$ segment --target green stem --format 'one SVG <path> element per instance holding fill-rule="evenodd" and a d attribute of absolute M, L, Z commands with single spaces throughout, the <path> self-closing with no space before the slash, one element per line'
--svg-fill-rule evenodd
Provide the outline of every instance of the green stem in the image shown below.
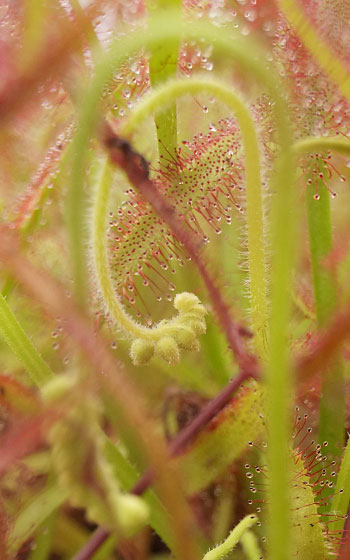
<path fill-rule="evenodd" d="M 317 322 L 320 328 L 324 327 L 334 308 L 335 300 L 335 288 L 331 272 L 325 265 L 324 260 L 330 253 L 332 249 L 332 234 L 330 204 L 330 197 L 328 191 L 323 183 L 319 182 L 318 189 L 319 200 L 314 200 L 314 193 L 311 187 L 306 189 L 306 199 L 311 259 L 314 286 L 316 313 Z M 313 177 L 311 173 L 308 177 Z"/>
<path fill-rule="evenodd" d="M 124 332 L 134 337 L 138 337 L 144 331 L 151 330 L 136 323 L 125 311 L 114 293 L 114 289 L 109 269 L 107 249 L 107 237 L 106 233 L 107 223 L 107 214 L 108 204 L 112 181 L 112 170 L 106 158 L 101 163 L 96 182 L 96 196 L 94 206 L 92 240 L 96 273 L 101 292 L 105 303 L 111 315 L 118 325 L 122 328 Z"/>
<path fill-rule="evenodd" d="M 329 193 L 323 184 L 319 184 L 318 190 L 319 200 L 314 200 L 312 189 L 308 188 L 306 194 L 310 251 L 315 299 L 317 321 L 319 328 L 324 327 L 334 311 L 336 300 L 336 288 L 332 272 L 325 265 L 324 261 L 332 248 L 332 235 L 330 205 L 330 198 Z M 322 395 L 320 403 L 319 440 L 328 442 L 328 452 L 331 456 L 340 455 L 344 440 L 345 408 L 344 374 L 339 357 L 331 368 L 325 372 L 322 382 Z"/>
<path fill-rule="evenodd" d="M 0 335 L 10 348 L 25 368 L 31 379 L 38 387 L 42 386 L 55 376 L 54 374 L 35 348 L 8 305 L 5 298 L 0 293 Z"/>
<path fill-rule="evenodd" d="M 245 532 L 253 526 L 258 520 L 255 515 L 248 515 L 238 523 L 224 542 L 213 549 L 209 551 L 204 555 L 203 560 L 219 560 L 231 552 L 238 543 L 241 538 Z"/>
<path fill-rule="evenodd" d="M 224 103 L 234 113 L 240 127 L 245 156 L 247 217 L 249 281 L 251 312 L 251 324 L 254 335 L 255 349 L 259 356 L 266 357 L 267 351 L 267 325 L 268 321 L 267 302 L 267 286 L 265 265 L 264 244 L 263 213 L 258 140 L 253 121 L 249 110 L 239 97 L 226 85 L 217 81 L 194 78 L 190 80 L 186 79 L 170 81 L 160 87 L 142 100 L 134 109 L 128 120 L 121 128 L 121 135 L 129 134 L 148 116 L 179 97 L 188 94 L 206 93 L 214 96 Z"/>
<path fill-rule="evenodd" d="M 318 190 L 319 200 L 315 200 L 312 189 L 308 188 L 306 192 L 308 229 L 315 299 L 316 315 L 319 328 L 323 328 L 333 313 L 336 303 L 336 287 L 332 271 L 325 266 L 325 259 L 330 253 L 332 249 L 332 234 L 330 200 L 329 192 L 323 183 L 316 178 L 318 182 Z M 322 384 L 322 396 L 320 404 L 320 416 L 319 435 L 320 441 L 328 440 L 328 451 L 331 456 L 339 455 L 343 446 L 344 434 L 345 412 L 344 373 L 339 358 L 330 370 L 325 373 Z M 295 144 L 293 149 L 297 153 L 306 153 L 312 151 L 331 150 L 350 155 L 350 143 L 347 139 L 331 138 L 307 138 Z M 311 170 L 309 177 L 313 177 Z"/>
<path fill-rule="evenodd" d="M 178 60 L 178 56 L 179 40 L 177 39 L 164 45 L 160 45 L 152 51 L 149 61 L 150 65 L 150 77 L 152 88 L 176 76 Z M 174 155 L 177 147 L 177 125 L 176 104 L 174 101 L 163 111 L 155 116 L 155 121 L 157 132 L 159 157 L 161 166 L 163 158 L 169 160 L 169 153 Z M 161 10 L 171 8 L 178 13 L 178 18 L 181 18 L 181 10 L 182 0 L 176 0 L 147 0 L 147 4 L 150 16 L 149 21 L 149 26 L 152 31 L 154 16 L 160 13 Z"/>
<path fill-rule="evenodd" d="M 84 210 L 84 196 L 83 181 L 87 153 L 90 140 L 98 121 L 98 103 L 104 86 L 112 77 L 122 62 L 141 48 L 151 48 L 185 35 L 187 40 L 205 40 L 214 46 L 215 50 L 233 59 L 242 70 L 264 85 L 272 99 L 280 151 L 273 188 L 276 193 L 273 206 L 272 244 L 273 260 L 272 265 L 271 308 L 269 365 L 267 369 L 269 442 L 269 461 L 272 483 L 269 498 L 270 511 L 269 560 L 281 560 L 289 557 L 289 544 L 290 540 L 288 487 L 289 483 L 288 460 L 289 455 L 288 444 L 290 433 L 289 406 L 292 397 L 287 339 L 290 309 L 291 275 L 294 259 L 295 237 L 294 169 L 294 160 L 291 150 L 292 143 L 287 108 L 280 79 L 270 64 L 267 69 L 265 59 L 260 55 L 261 47 L 252 40 L 222 28 L 218 29 L 204 21 L 196 21 L 178 27 L 172 23 L 177 16 L 170 11 L 154 19 L 154 33 L 141 30 L 112 42 L 108 51 L 101 59 L 90 87 L 85 89 L 80 108 L 79 124 L 72 151 L 74 155 L 71 173 L 71 185 L 67 202 L 68 229 L 73 255 L 77 260 L 75 279 L 77 292 L 84 292 L 85 281 L 87 277 L 84 256 L 83 216 Z"/>
<path fill-rule="evenodd" d="M 106 233 L 108 201 L 112 182 L 112 171 L 106 159 L 101 162 L 98 172 L 99 176 L 96 181 L 96 194 L 94 204 L 92 239 L 96 275 L 103 298 L 109 312 L 117 324 L 126 334 L 134 339 L 135 343 L 130 350 L 135 363 L 141 365 L 142 360 L 145 364 L 150 360 L 149 351 L 151 355 L 154 350 L 159 353 L 159 346 L 154 347 L 159 341 L 160 345 L 164 340 L 174 339 L 174 346 L 178 343 L 182 348 L 191 349 L 196 337 L 194 331 L 189 332 L 191 313 L 201 312 L 203 318 L 206 312 L 204 307 L 199 304 L 199 299 L 192 295 L 195 304 L 182 311 L 178 304 L 183 294 L 176 296 L 174 303 L 177 307 L 178 313 L 172 320 L 162 321 L 152 328 L 144 326 L 136 322 L 125 310 L 115 293 L 109 268 L 107 246 L 107 237 Z M 187 299 L 191 294 L 184 294 Z M 186 342 L 184 336 L 190 337 Z M 197 300 L 199 305 L 196 305 Z"/>
<path fill-rule="evenodd" d="M 346 155 L 350 155 L 350 140 L 345 138 L 333 137 L 307 137 L 295 143 L 292 147 L 293 152 L 297 155 L 306 154 L 312 152 L 329 150 L 334 151 L 340 154 Z"/>

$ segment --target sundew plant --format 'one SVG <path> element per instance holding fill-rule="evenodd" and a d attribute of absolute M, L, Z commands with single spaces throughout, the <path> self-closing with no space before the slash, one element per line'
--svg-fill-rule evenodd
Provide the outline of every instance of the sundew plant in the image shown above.
<path fill-rule="evenodd" d="M 350 4 L 345 0 L 61 0 L 2 0 L 0 7 L 0 198 L 2 211 L 0 253 L 0 560 L 221 560 L 325 560 L 350 558 L 350 449 L 349 445 L 350 273 Z"/>

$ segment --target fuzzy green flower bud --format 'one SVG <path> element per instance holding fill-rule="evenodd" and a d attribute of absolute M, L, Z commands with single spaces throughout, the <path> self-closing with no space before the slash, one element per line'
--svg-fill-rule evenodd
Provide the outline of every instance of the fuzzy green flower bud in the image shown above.
<path fill-rule="evenodd" d="M 147 524 L 149 516 L 149 509 L 146 503 L 140 498 L 130 494 L 119 495 L 117 499 L 117 512 L 118 522 L 123 533 L 126 537 L 130 537 L 137 532 Z"/>
<path fill-rule="evenodd" d="M 130 350 L 130 356 L 134 365 L 139 366 L 148 364 L 153 356 L 154 352 L 154 342 L 143 339 L 135 339 L 132 344 Z"/>
<path fill-rule="evenodd" d="M 180 355 L 178 346 L 174 338 L 168 336 L 164 336 L 157 342 L 155 350 L 156 355 L 160 357 L 166 361 L 170 365 L 176 365 L 180 359 Z"/>
<path fill-rule="evenodd" d="M 174 335 L 174 337 L 180 347 L 190 351 L 198 351 L 200 347 L 196 336 L 193 330 L 186 324 L 178 329 Z"/>
<path fill-rule="evenodd" d="M 201 303 L 199 299 L 195 294 L 187 292 L 183 292 L 183 293 L 178 294 L 175 296 L 174 303 L 174 307 L 180 312 L 184 312 L 191 311 L 193 307 Z"/>
<path fill-rule="evenodd" d="M 189 312 L 184 313 L 185 316 L 195 316 L 201 319 L 203 319 L 207 312 L 206 308 L 202 304 L 198 304 L 187 311 Z"/>
<path fill-rule="evenodd" d="M 194 333 L 198 336 L 204 334 L 206 331 L 206 324 L 204 320 L 200 321 L 202 320 L 193 319 L 192 318 L 186 321 L 186 325 L 193 330 Z"/>

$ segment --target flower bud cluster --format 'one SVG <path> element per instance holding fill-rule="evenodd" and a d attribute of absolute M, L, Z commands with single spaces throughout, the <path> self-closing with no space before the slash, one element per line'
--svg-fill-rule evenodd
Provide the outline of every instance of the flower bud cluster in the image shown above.
<path fill-rule="evenodd" d="M 183 292 L 175 297 L 174 302 L 174 306 L 178 313 L 173 319 L 161 321 L 155 328 L 150 330 L 150 334 L 142 338 L 136 338 L 133 342 L 130 351 L 130 355 L 134 365 L 144 365 L 149 363 L 153 356 L 161 358 L 170 365 L 176 365 L 180 359 L 180 349 L 191 351 L 199 351 L 199 342 L 197 337 L 206 332 L 205 316 L 207 312 L 205 308 L 200 302 L 197 296 L 191 293 Z"/>

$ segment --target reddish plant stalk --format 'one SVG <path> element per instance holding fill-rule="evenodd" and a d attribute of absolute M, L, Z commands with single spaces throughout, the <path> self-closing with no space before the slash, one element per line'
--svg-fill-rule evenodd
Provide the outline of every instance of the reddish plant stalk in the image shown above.
<path fill-rule="evenodd" d="M 135 186 L 144 198 L 171 229 L 175 237 L 184 247 L 190 257 L 197 267 L 208 290 L 217 319 L 226 335 L 229 345 L 238 363 L 240 370 L 252 372 L 254 376 L 258 375 L 258 365 L 255 357 L 247 349 L 243 339 L 248 333 L 246 329 L 232 319 L 228 306 L 214 280 L 208 271 L 203 259 L 199 253 L 200 243 L 193 242 L 193 235 L 184 227 L 182 222 L 176 214 L 176 210 L 170 206 L 149 176 L 149 164 L 139 153 L 135 152 L 128 142 L 115 134 L 110 126 L 105 124 L 102 134 L 102 141 L 108 152 L 111 161 L 125 172 L 131 184 Z"/>

